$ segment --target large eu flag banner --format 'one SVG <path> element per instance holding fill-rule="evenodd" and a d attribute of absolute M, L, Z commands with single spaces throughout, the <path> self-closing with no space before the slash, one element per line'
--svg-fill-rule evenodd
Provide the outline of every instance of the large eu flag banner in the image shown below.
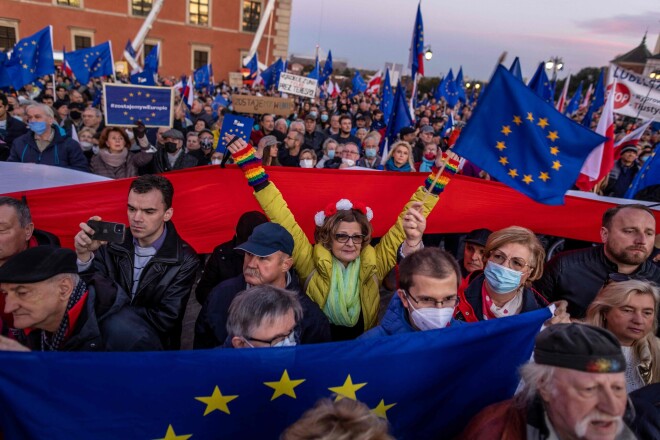
<path fill-rule="evenodd" d="M 87 84 L 90 78 L 113 75 L 114 73 L 114 66 L 111 43 L 106 42 L 96 46 L 65 53 L 64 58 L 72 70 L 77 80 L 82 84 Z"/>
<path fill-rule="evenodd" d="M 105 124 L 109 126 L 134 126 L 139 119 L 148 127 L 171 127 L 173 123 L 173 116 L 174 94 L 172 88 L 104 83 L 104 112 L 106 119 Z"/>
<path fill-rule="evenodd" d="M 0 84 L 3 87 L 12 86 L 17 90 L 42 76 L 52 74 L 55 70 L 52 40 L 52 25 L 47 27 L 30 36 L 23 38 L 14 46 L 11 57 L 1 67 L 6 73 L 2 76 L 9 81 L 9 84 Z"/>
<path fill-rule="evenodd" d="M 354 341 L 281 348 L 233 349 L 146 353 L 24 353 L 0 352 L 0 428 L 8 439 L 51 439 L 92 438 L 96 440 L 113 439 L 277 439 L 282 431 L 296 420 L 320 398 L 359 400 L 369 406 L 376 415 L 389 421 L 393 435 L 399 439 L 449 439 L 458 433 L 474 414 L 487 405 L 511 397 L 518 383 L 517 367 L 529 360 L 536 334 L 550 314 L 548 308 L 520 315 L 437 330 Z"/>
<path fill-rule="evenodd" d="M 478 106 L 458 139 L 453 151 L 469 160 L 503 183 L 525 194 L 538 202 L 553 205 L 563 204 L 566 191 L 572 187 L 584 162 L 592 149 L 604 142 L 605 138 L 564 116 L 527 87 L 505 68 L 499 65 L 479 101 Z"/>
<path fill-rule="evenodd" d="M 217 151 L 223 153 L 226 151 L 226 143 L 224 140 L 224 136 L 228 133 L 240 137 L 247 143 L 249 143 L 252 129 L 255 121 L 249 117 L 230 114 L 226 114 L 223 119 L 222 127 L 220 131 L 220 138 L 218 144 Z"/>

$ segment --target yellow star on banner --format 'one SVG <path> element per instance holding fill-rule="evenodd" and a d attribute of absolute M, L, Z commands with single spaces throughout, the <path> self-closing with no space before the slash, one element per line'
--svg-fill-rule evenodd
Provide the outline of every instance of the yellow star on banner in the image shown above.
<path fill-rule="evenodd" d="M 509 176 L 513 178 L 517 177 L 518 175 L 517 169 L 510 169 L 508 173 Z"/>
<path fill-rule="evenodd" d="M 553 161 L 552 169 L 559 170 L 561 167 L 562 166 L 559 160 L 555 160 L 557 161 Z"/>
<path fill-rule="evenodd" d="M 296 396 L 294 388 L 296 387 L 305 381 L 305 379 L 291 380 L 286 369 L 285 369 L 279 381 L 273 382 L 264 382 L 264 386 L 265 385 L 275 390 L 271 399 L 271 401 L 283 395 L 286 395 L 295 399 L 296 399 Z"/>
<path fill-rule="evenodd" d="M 341 400 L 343 398 L 348 398 L 353 400 L 357 400 L 356 395 L 356 391 L 368 384 L 364 383 L 353 384 L 350 373 L 342 386 L 327 388 L 331 391 L 337 394 L 335 401 Z"/>
<path fill-rule="evenodd" d="M 149 98 L 150 97 L 150 93 L 145 93 L 145 97 Z"/>
<path fill-rule="evenodd" d="M 538 125 L 543 129 L 547 126 L 549 125 L 547 118 L 539 118 L 539 122 L 536 124 Z"/>
<path fill-rule="evenodd" d="M 516 125 L 520 125 L 522 122 L 521 116 L 515 115 L 514 114 L 513 121 Z"/>
<path fill-rule="evenodd" d="M 558 147 L 554 146 L 553 146 L 551 147 L 550 148 L 550 152 L 551 154 L 556 156 L 559 152 L 559 151 Z"/>
<path fill-rule="evenodd" d="M 377 406 L 377 407 L 371 410 L 375 415 L 379 417 L 387 420 L 387 417 L 386 412 L 391 408 L 397 404 L 395 403 L 394 403 L 387 405 L 384 403 L 384 399 L 381 399 L 381 400 Z"/>
<path fill-rule="evenodd" d="M 534 122 L 534 118 L 532 113 L 528 111 L 526 119 L 533 123 Z"/>
<path fill-rule="evenodd" d="M 36 41 L 32 40 L 31 43 L 32 45 L 36 45 L 37 44 Z"/>
<path fill-rule="evenodd" d="M 123 98 L 123 101 L 126 102 L 128 101 L 128 98 Z"/>
<path fill-rule="evenodd" d="M 510 128 L 510 126 L 506 125 L 502 127 L 501 133 L 502 133 L 506 136 L 507 136 L 512 132 Z"/>
<path fill-rule="evenodd" d="M 122 113 L 126 116 L 129 114 L 127 113 L 129 112 L 125 111 Z"/>
<path fill-rule="evenodd" d="M 215 410 L 218 410 L 230 415 L 230 412 L 227 404 L 233 400 L 239 397 L 238 395 L 231 395 L 223 396 L 217 385 L 215 388 L 211 396 L 201 397 L 195 397 L 195 399 L 202 402 L 206 404 L 207 406 L 205 410 L 204 417 Z"/>
<path fill-rule="evenodd" d="M 545 182 L 551 178 L 547 172 L 541 172 L 539 176 L 539 180 L 540 179 L 544 182 Z"/>
<path fill-rule="evenodd" d="M 130 119 L 132 121 L 136 120 L 135 119 L 135 118 L 131 116 Z"/>
<path fill-rule="evenodd" d="M 154 112 L 153 111 L 151 115 L 153 116 L 151 117 L 156 117 L 156 113 Z"/>
<path fill-rule="evenodd" d="M 531 175 L 524 175 L 523 179 L 522 179 L 524 183 L 528 184 L 529 185 L 532 181 L 533 183 L 533 179 Z"/>
<path fill-rule="evenodd" d="M 134 97 L 134 93 L 130 92 L 132 93 L 129 93 L 130 98 L 131 97 Z"/>
<path fill-rule="evenodd" d="M 139 90 L 137 93 L 138 96 L 141 96 L 142 94 L 141 90 L 140 92 Z"/>
<path fill-rule="evenodd" d="M 499 151 L 503 151 L 506 147 L 504 142 L 502 141 L 498 141 L 496 147 Z"/>
<path fill-rule="evenodd" d="M 557 139 L 559 138 L 557 131 L 551 131 L 547 137 L 548 138 L 553 142 Z"/>
<path fill-rule="evenodd" d="M 506 156 L 500 156 L 499 163 L 500 163 L 504 166 L 508 164 L 509 162 Z"/>
<path fill-rule="evenodd" d="M 176 435 L 176 434 L 171 424 L 170 423 L 167 430 L 164 438 L 160 439 L 154 439 L 157 440 L 186 440 L 193 436 L 191 435 L 193 434 L 181 435 Z"/>
<path fill-rule="evenodd" d="M 153 102 L 151 103 L 156 103 L 157 100 L 155 99 L 150 100 Z"/>

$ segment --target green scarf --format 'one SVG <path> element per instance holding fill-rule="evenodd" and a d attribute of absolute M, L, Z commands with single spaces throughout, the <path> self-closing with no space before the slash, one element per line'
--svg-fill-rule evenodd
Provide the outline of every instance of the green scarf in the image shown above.
<path fill-rule="evenodd" d="M 332 275 L 329 294 L 323 310 L 326 315 L 332 324 L 349 327 L 353 327 L 357 323 L 361 309 L 360 297 L 358 284 L 359 280 L 360 260 L 360 256 L 346 267 L 334 257 L 332 259 Z"/>

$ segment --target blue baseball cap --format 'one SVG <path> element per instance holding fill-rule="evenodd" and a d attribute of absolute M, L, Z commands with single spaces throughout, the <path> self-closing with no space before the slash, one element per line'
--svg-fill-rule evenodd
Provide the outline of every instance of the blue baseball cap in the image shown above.
<path fill-rule="evenodd" d="M 260 257 L 270 256 L 278 251 L 281 251 L 289 256 L 293 254 L 294 242 L 292 235 L 283 227 L 277 223 L 267 222 L 256 226 L 246 242 L 236 247 L 235 250 L 241 250 Z"/>

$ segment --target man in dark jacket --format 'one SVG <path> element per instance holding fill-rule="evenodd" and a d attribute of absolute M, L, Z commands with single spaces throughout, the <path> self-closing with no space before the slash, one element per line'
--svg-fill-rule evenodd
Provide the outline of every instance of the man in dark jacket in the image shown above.
<path fill-rule="evenodd" d="M 70 138 L 65 137 L 64 131 L 54 125 L 55 120 L 53 111 L 50 107 L 43 104 L 32 104 L 27 107 L 28 125 L 31 131 L 13 140 L 8 162 L 34 163 L 57 166 L 88 172 L 88 163 L 78 142 Z"/>
<path fill-rule="evenodd" d="M 96 274 L 85 282 L 77 273 L 76 255 L 72 250 L 45 246 L 37 246 L 26 250 L 13 257 L 0 268 L 0 282 L 6 298 L 5 310 L 14 315 L 14 327 L 18 329 L 17 340 L 27 348 L 37 351 L 144 351 L 161 349 L 160 341 L 154 330 L 130 308 L 128 296 L 111 281 Z"/>
<path fill-rule="evenodd" d="M 7 159 L 13 140 L 25 134 L 28 130 L 26 124 L 19 120 L 13 117 L 9 113 L 9 104 L 6 95 L 0 92 L 0 161 L 8 160 Z"/>
<path fill-rule="evenodd" d="M 171 129 L 161 134 L 164 141 L 164 148 L 159 148 L 154 155 L 153 164 L 155 173 L 160 173 L 194 167 L 198 165 L 198 159 L 188 153 L 182 148 L 184 144 L 184 136 L 179 130 Z"/>
<path fill-rule="evenodd" d="M 649 258 L 653 249 L 656 230 L 656 223 L 653 212 L 644 205 L 633 204 L 615 206 L 604 213 L 600 232 L 603 245 L 559 254 L 547 263 L 542 278 L 534 284 L 540 292 L 551 301 L 564 300 L 568 301 L 568 312 L 572 318 L 581 319 L 598 292 L 609 279 L 615 281 L 627 278 L 638 278 L 660 283 L 660 270 Z"/>
<path fill-rule="evenodd" d="M 131 305 L 158 333 L 166 349 L 178 349 L 180 345 L 181 326 L 186 306 L 199 263 L 198 255 L 177 233 L 171 220 L 173 213 L 172 202 L 174 189 L 170 181 L 161 176 L 146 175 L 138 178 L 131 183 L 128 199 L 128 217 L 130 228 L 123 243 L 104 244 L 91 238 L 94 232 L 85 222 L 80 224 L 81 230 L 74 239 L 80 273 L 99 272 L 118 283 L 129 295 Z M 99 216 L 91 218 L 101 220 Z"/>
<path fill-rule="evenodd" d="M 267 222 L 257 226 L 247 241 L 236 248 L 245 252 L 242 275 L 222 282 L 212 290 L 198 317 L 195 328 L 194 349 L 221 347 L 228 337 L 227 321 L 232 300 L 240 293 L 250 287 L 258 285 L 270 285 L 296 292 L 303 311 L 303 317 L 300 323 L 300 344 L 329 342 L 331 337 L 328 319 L 318 306 L 303 292 L 296 276 L 292 276 L 289 271 L 293 264 L 292 255 L 294 244 L 292 235 L 279 224 Z"/>
<path fill-rule="evenodd" d="M 322 148 L 324 140 L 328 137 L 323 132 L 317 129 L 317 122 L 314 115 L 308 114 L 304 120 L 305 129 L 304 138 L 302 149 L 312 149 L 316 153 L 317 157 L 323 157 L 323 152 Z"/>

